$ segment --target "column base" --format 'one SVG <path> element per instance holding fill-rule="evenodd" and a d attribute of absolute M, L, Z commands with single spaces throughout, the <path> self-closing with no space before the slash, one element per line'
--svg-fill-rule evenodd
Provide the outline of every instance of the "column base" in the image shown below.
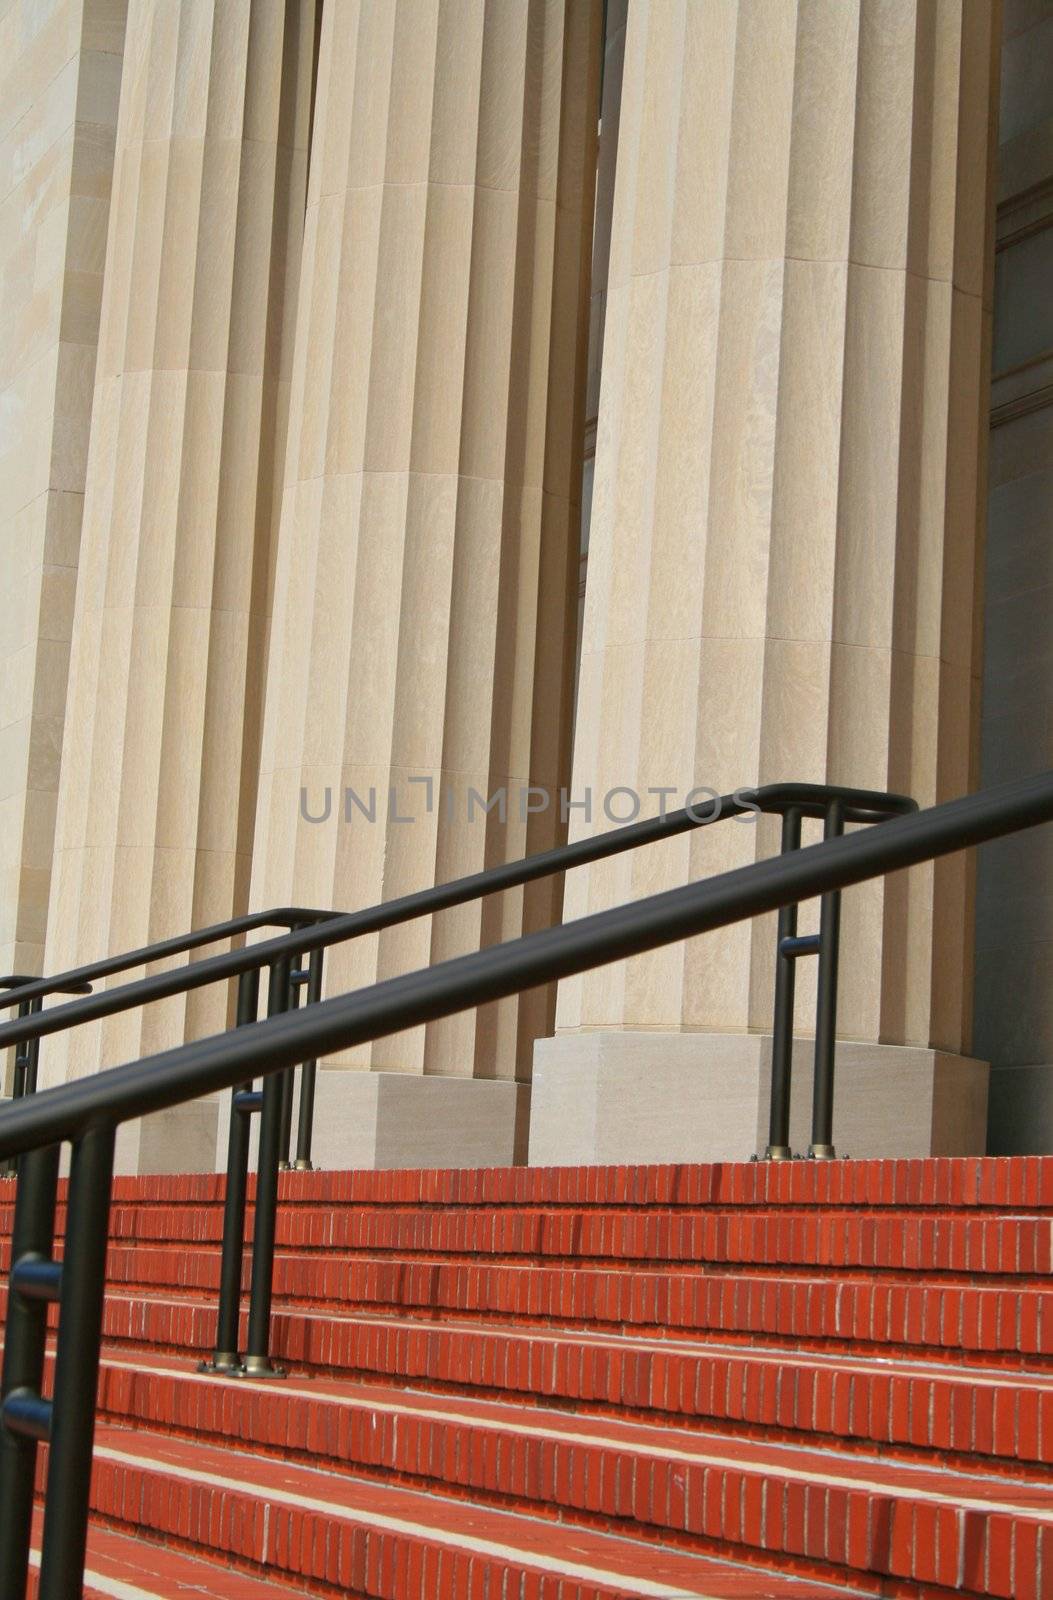
<path fill-rule="evenodd" d="M 215 1097 L 175 1107 L 122 1125 L 117 1129 L 114 1170 L 117 1175 L 213 1172 L 219 1104 Z"/>
<path fill-rule="evenodd" d="M 114 1173 L 122 1176 L 215 1171 L 215 1155 L 219 1104 L 214 1098 L 177 1107 L 126 1123 L 118 1128 L 115 1144 Z M 68 1177 L 71 1151 L 67 1145 L 62 1151 L 61 1174 Z M 12 1102 L 6 1097 L 0 1097 L 0 1109 Z M 4 1175 L 0 1162 L 0 1178 Z"/>
<path fill-rule="evenodd" d="M 352 1070 L 320 1067 L 317 1074 L 311 1164 L 322 1170 L 509 1166 L 525 1161 L 530 1086 L 509 1081 Z M 231 1096 L 223 1095 L 220 1107 L 215 1170 L 225 1170 Z M 259 1117 L 254 1115 L 249 1161 L 255 1164 Z M 298 1093 L 294 1098 L 291 1157 L 295 1158 Z"/>
<path fill-rule="evenodd" d="M 545 1038 L 535 1045 L 529 1144 L 529 1165 L 631 1164 L 739 1160 L 764 1152 L 768 1142 L 771 1036 L 664 1032 L 598 1032 Z M 838 1155 L 865 1158 L 983 1154 L 986 1148 L 988 1065 L 932 1049 L 842 1041 L 838 1044 L 833 1141 Z M 794 1044 L 790 1147 L 806 1155 L 810 1141 L 813 1040 L 801 1038 Z"/>

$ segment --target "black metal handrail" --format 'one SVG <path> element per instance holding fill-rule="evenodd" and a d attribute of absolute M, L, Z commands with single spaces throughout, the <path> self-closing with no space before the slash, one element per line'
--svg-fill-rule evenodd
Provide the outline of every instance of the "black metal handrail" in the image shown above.
<path fill-rule="evenodd" d="M 784 783 L 739 789 L 697 805 L 603 833 L 351 913 L 290 908 L 254 913 L 34 982 L 19 990 L 25 1000 L 34 1002 L 64 986 L 70 988 L 273 924 L 289 926 L 291 933 L 159 973 L 41 1012 L 39 1003 L 20 1007 L 19 1020 L 0 1025 L 0 1047 L 31 1048 L 35 1062 L 40 1037 L 234 977 L 246 985 L 237 1002 L 238 1022 L 256 1017 L 260 972 L 279 962 L 274 976 L 281 992 L 268 994 L 271 1012 L 318 1000 L 322 991 L 322 953 L 327 947 L 702 827 L 723 819 L 770 812 L 783 816 L 783 850 L 799 845 L 802 818 L 822 819 L 828 837 L 841 831 L 845 823 L 873 823 L 917 808 L 909 797 L 845 786 Z M 839 903 L 834 899 L 823 905 L 819 973 L 812 1153 L 832 1155 L 832 1097 Z M 780 933 L 774 1022 L 771 1124 L 767 1155 L 788 1156 L 789 1105 L 794 987 L 792 959 L 784 948 Z M 261 1097 L 245 1084 L 234 1097 L 228 1152 L 228 1188 L 231 1236 L 224 1245 L 225 1286 L 233 1274 L 232 1254 L 241 1241 L 237 1208 L 245 1180 L 234 1169 L 247 1169 L 248 1137 L 239 1126 L 244 1116 L 263 1108 Z M 311 1168 L 316 1061 L 302 1062 L 295 1163 L 299 1168 Z M 290 1165 L 293 1088 L 292 1073 L 283 1083 L 279 1133 L 279 1166 Z M 221 1327 L 231 1325 L 224 1296 Z M 220 1347 L 216 1359 L 230 1360 L 233 1353 Z M 293 964 L 307 954 L 307 967 Z"/>
<path fill-rule="evenodd" d="M 275 1016 L 44 1091 L 0 1111 L 0 1158 L 21 1155 L 57 1141 L 75 1143 L 99 1128 L 151 1114 L 230 1088 L 245 1078 L 248 1067 L 264 1078 L 295 1064 L 301 1053 L 334 1053 L 533 988 L 844 888 L 1053 819 L 1053 771 L 1010 782 L 890 820 L 882 827 L 809 846 L 499 944 L 317 1003 L 308 1010 Z"/>
<path fill-rule="evenodd" d="M 917 809 L 910 797 L 843 786 L 781 783 L 707 796 L 704 807 L 693 805 L 433 887 L 358 912 L 343 914 L 285 908 L 246 916 L 37 983 L 37 991 L 101 976 L 271 923 L 289 924 L 289 934 L 140 979 L 40 1015 L 38 998 L 16 1024 L 0 1025 L 0 1044 L 36 1051 L 42 1035 L 237 976 L 236 1026 L 257 1020 L 262 969 L 268 968 L 267 1011 L 271 1016 L 321 999 L 323 950 L 335 944 L 715 823 L 724 818 L 766 813 L 782 815 L 782 850 L 799 848 L 803 818 L 823 820 L 825 837 L 838 836 L 847 822 L 870 825 Z M 203 1370 L 275 1375 L 269 1356 L 269 1304 L 279 1171 L 287 1166 L 310 1169 L 317 1062 L 313 1057 L 301 1063 L 295 1162 L 290 1163 L 295 1069 L 286 1070 L 280 1083 L 257 1090 L 250 1079 L 235 1088 L 231 1098 L 216 1348 Z M 811 1155 L 834 1157 L 832 1129 L 840 895 L 823 898 L 819 934 L 797 940 L 797 907 L 789 907 L 779 925 L 773 1028 L 769 1159 L 788 1158 L 795 963 L 802 954 L 819 955 Z M 261 1113 L 248 1339 L 244 1358 L 238 1350 L 249 1158 L 249 1117 Z"/>
<path fill-rule="evenodd" d="M 297 928 L 328 917 L 334 913 L 295 908 L 277 908 L 271 911 L 247 914 L 126 952 L 99 960 L 51 977 L 15 973 L 0 977 L 0 991 L 9 991 L 7 998 L 0 994 L 0 1011 L 17 1006 L 18 1023 L 41 1016 L 44 998 L 57 994 L 91 995 L 97 981 L 111 976 L 267 927 Z M 40 1038 L 49 1032 L 58 1031 L 72 1025 L 67 1021 L 22 1029 L 9 1041 L 16 1050 L 12 1098 L 36 1092 Z M 104 1005 L 99 1015 L 110 1015 L 123 1007 Z"/>
<path fill-rule="evenodd" d="M 54 993 L 88 993 L 98 980 L 248 933 L 266 926 L 294 928 L 332 916 L 334 912 L 285 907 L 263 912 L 249 913 L 184 934 L 157 941 L 150 945 L 99 960 L 51 977 L 12 975 L 0 977 L 0 989 L 16 989 L 20 991 L 7 999 L 0 997 L 0 1011 L 19 1002 L 41 1000 Z"/>
<path fill-rule="evenodd" d="M 66 1020 L 19 1028 L 17 1024 L 41 1017 L 44 999 L 55 994 L 92 995 L 96 981 L 246 934 L 267 927 L 299 928 L 332 916 L 333 912 L 296 908 L 276 908 L 270 911 L 246 914 L 181 935 L 171 937 L 46 978 L 23 974 L 10 974 L 0 978 L 0 991 L 10 991 L 7 999 L 0 993 L 0 1011 L 17 1005 L 16 1035 L 7 1041 L 15 1049 L 12 1100 L 37 1091 L 40 1038 L 47 1034 L 76 1024 Z M 124 994 L 124 989 L 97 996 L 98 1016 L 107 1016 L 144 1002 L 129 997 L 126 1005 L 116 998 L 110 1003 L 106 997 Z M 11 1175 L 10 1163 L 0 1163 L 0 1177 Z"/>
<path fill-rule="evenodd" d="M 11 1099 L 17 1099 L 37 1091 L 39 1052 L 39 1038 L 28 1038 L 15 1048 Z M 7 1000 L 0 997 L 0 1009 L 17 1004 L 19 1018 L 24 1019 L 40 1012 L 44 998 L 36 994 L 25 998 L 24 989 L 36 981 L 32 976 L 11 974 L 0 978 L 0 990 L 20 991 Z M 91 993 L 92 984 L 82 979 L 70 981 L 61 978 L 53 982 L 48 992 L 82 994 Z M 0 1177 L 10 1176 L 15 1169 L 12 1162 L 0 1162 Z"/>
<path fill-rule="evenodd" d="M 0 1580 L 5 1598 L 25 1596 L 37 1442 L 50 1440 L 38 1600 L 74 1600 L 83 1582 L 115 1132 L 120 1123 L 263 1077 L 268 1087 L 304 1057 L 331 1053 L 814 897 L 838 893 L 847 886 L 1053 818 L 1053 772 L 889 820 L 883 826 L 807 847 L 383 982 L 352 994 L 319 1001 L 301 1012 L 281 1014 L 17 1101 L 0 1116 L 0 1158 L 21 1157 L 14 1222 L 3 1374 L 0 1384 Z M 64 1260 L 53 1257 L 60 1142 L 73 1143 Z M 47 1307 L 53 1300 L 60 1304 L 53 1397 L 42 1398 Z"/>
<path fill-rule="evenodd" d="M 703 816 L 693 807 L 625 826 L 350 913 L 305 911 L 254 913 L 255 927 L 289 918 L 310 927 L 137 980 L 43 1012 L 28 1021 L 0 1024 L 0 1049 L 130 1009 L 267 966 L 284 956 L 291 960 L 320 949 L 457 906 L 731 818 L 757 812 L 825 820 L 831 804 L 843 803 L 842 823 L 873 823 L 917 810 L 911 797 L 842 786 L 785 783 L 741 788 L 711 800 L 712 812 Z M 198 945 L 219 941 L 230 923 L 134 952 L 134 957 L 121 957 L 39 981 L 26 994 L 30 998 L 61 982 L 71 982 L 150 963 L 187 946 L 189 937 Z"/>

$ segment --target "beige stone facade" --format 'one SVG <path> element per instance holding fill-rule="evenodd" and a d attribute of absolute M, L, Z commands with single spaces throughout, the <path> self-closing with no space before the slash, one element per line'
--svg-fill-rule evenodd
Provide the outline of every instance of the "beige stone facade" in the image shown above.
<path fill-rule="evenodd" d="M 638 794 L 643 816 L 691 792 L 793 780 L 906 792 L 925 805 L 1049 763 L 1050 328 L 1040 292 L 1053 234 L 1053 97 L 1036 68 L 1053 28 L 1043 0 L 668 0 L 11 0 L 0 12 L 5 61 L 0 510 L 8 598 L 4 620 L 2 942 L 10 969 L 50 972 L 269 905 L 361 907 L 611 826 Z M 326 1165 L 741 1156 L 755 1148 L 770 1059 L 774 919 L 767 918 L 353 1051 L 324 1065 Z M 1024 1102 L 1033 1148 L 1053 1148 L 1045 840 L 1028 835 L 981 861 L 955 857 L 844 897 L 838 1115 L 853 1154 L 1019 1148 Z M 777 824 L 716 826 L 534 887 L 356 941 L 327 962 L 329 994 L 771 854 Z M 206 991 L 48 1044 L 41 1065 L 51 1083 L 226 1025 L 230 996 Z M 219 1106 L 128 1136 L 126 1166 L 213 1165 Z M 809 1033 L 815 989 L 802 967 L 797 1026 Z M 888 1108 L 906 1091 L 918 1114 L 900 1133 Z"/>

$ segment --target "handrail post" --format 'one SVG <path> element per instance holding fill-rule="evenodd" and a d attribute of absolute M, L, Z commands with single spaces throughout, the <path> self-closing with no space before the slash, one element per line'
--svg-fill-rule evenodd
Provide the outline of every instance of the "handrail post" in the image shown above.
<path fill-rule="evenodd" d="M 279 1171 L 290 1170 L 293 1100 L 295 1088 L 295 1068 L 288 1068 L 281 1075 L 281 1127 Z M 286 1010 L 299 1009 L 301 980 L 299 968 L 290 961 L 288 968 Z M 305 924 L 295 923 L 290 926 L 290 933 L 301 931 Z"/>
<path fill-rule="evenodd" d="M 15 1267 L 27 1256 L 47 1260 L 53 1251 L 60 1148 L 57 1144 L 27 1153 L 20 1161 L 12 1239 L 0 1409 L 0 1593 L 12 1596 L 24 1595 L 27 1582 L 38 1440 L 33 1434 L 11 1428 L 4 1418 L 4 1405 L 11 1394 L 40 1395 L 44 1369 L 48 1306 L 45 1299 L 23 1295 L 15 1285 Z"/>
<path fill-rule="evenodd" d="M 253 1090 L 251 1081 L 231 1090 L 225 1202 L 215 1349 L 210 1359 L 201 1363 L 198 1370 L 204 1373 L 231 1372 L 240 1368 L 239 1329 L 245 1238 L 245 1225 L 250 1135 L 250 1115 L 240 1098 Z M 258 1020 L 259 968 L 253 968 L 239 976 L 236 1026 L 245 1026 Z"/>
<path fill-rule="evenodd" d="M 68 1600 L 82 1593 L 89 1515 L 89 1504 L 105 1288 L 105 1274 L 115 1139 L 114 1125 L 91 1128 L 74 1144 L 68 1195 L 67 1220 L 62 1271 L 38 1600 Z"/>
<path fill-rule="evenodd" d="M 17 1044 L 14 1048 L 14 1055 L 11 1092 L 12 1101 L 22 1098 L 27 1091 L 27 1084 L 31 1060 L 35 1064 L 31 1047 L 39 1041 Z M 0 1165 L 0 1177 L 9 1177 L 15 1175 L 17 1168 L 16 1161 L 2 1161 Z M 19 1021 L 25 1020 L 31 1013 L 34 1008 L 32 1002 L 22 1001 L 18 1004 L 17 1017 Z M 34 1088 L 36 1074 L 34 1069 Z"/>
<path fill-rule="evenodd" d="M 304 1062 L 301 1067 L 296 1157 L 294 1165 L 297 1170 L 313 1170 L 311 1155 L 312 1148 L 317 1062 L 315 1058 Z M 320 947 L 310 953 L 306 999 L 309 1006 L 321 1000 L 323 975 L 324 949 Z"/>
<path fill-rule="evenodd" d="M 23 1093 L 31 1095 L 37 1093 L 37 1085 L 40 1041 L 39 1036 L 29 1040 L 26 1049 L 25 1079 Z M 43 998 L 38 996 L 28 1003 L 28 1015 L 36 1015 L 42 1010 Z"/>
<path fill-rule="evenodd" d="M 778 914 L 776 970 L 772 1041 L 769 1134 L 765 1158 L 774 1160 L 789 1159 L 792 1154 L 790 1143 L 790 1109 L 795 991 L 795 959 L 783 950 L 783 940 L 797 936 L 798 906 L 794 904 L 781 908 Z M 798 849 L 801 841 L 801 814 L 799 808 L 791 807 L 782 816 L 781 854 Z"/>
<path fill-rule="evenodd" d="M 271 1073 L 264 1079 L 258 1158 L 247 1347 L 241 1372 L 252 1377 L 285 1377 L 284 1369 L 271 1363 L 269 1355 L 278 1182 L 282 1126 L 282 1073 Z M 289 1001 L 290 963 L 289 957 L 280 957 L 269 968 L 268 1017 L 287 1010 Z"/>
<path fill-rule="evenodd" d="M 809 1156 L 816 1159 L 833 1159 L 836 1155 L 832 1132 L 835 1065 L 835 1050 L 841 893 L 835 891 L 821 896 L 813 1094 L 812 1130 Z M 844 803 L 836 797 L 828 806 L 824 828 L 824 841 L 839 837 L 844 831 Z"/>
<path fill-rule="evenodd" d="M 29 1064 L 29 1045 L 25 1041 L 15 1047 L 12 1084 L 12 1099 L 22 1098 L 26 1092 L 26 1082 Z M 21 1001 L 18 1006 L 17 1015 L 19 1021 L 25 1020 L 31 1013 L 31 1002 Z"/>
<path fill-rule="evenodd" d="M 279 1171 L 289 1170 L 292 1132 L 292 1109 L 295 1074 L 294 1069 L 287 1069 L 280 1074 L 281 1100 L 279 1153 Z M 297 997 L 291 996 L 289 1009 L 296 1009 Z"/>
<path fill-rule="evenodd" d="M 295 1068 L 287 1068 L 281 1075 L 281 1102 L 279 1171 L 289 1170 L 290 1165 L 293 1099 L 295 1084 Z M 297 972 L 289 961 L 287 971 L 287 991 L 284 1010 L 298 1010 L 300 994 Z M 296 928 L 289 931 L 300 931 Z"/>

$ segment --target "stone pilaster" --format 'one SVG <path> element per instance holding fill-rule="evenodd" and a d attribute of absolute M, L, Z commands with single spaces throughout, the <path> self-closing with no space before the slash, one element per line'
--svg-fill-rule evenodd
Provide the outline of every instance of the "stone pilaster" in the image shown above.
<path fill-rule="evenodd" d="M 43 959 L 75 592 L 126 12 L 123 0 L 62 0 L 50 6 L 15 0 L 0 15 L 0 417 L 0 583 L 3 592 L 0 637 L 0 972 L 39 973 Z"/>
<path fill-rule="evenodd" d="M 263 669 L 291 363 L 292 314 L 303 225 L 313 44 L 312 6 L 278 6 L 267 0 L 132 0 L 128 18 L 75 621 L 47 961 L 52 971 L 230 916 L 247 902 Z M 45 1052 L 48 1075 L 85 1071 L 223 1024 L 227 995 L 210 992 L 78 1033 L 64 1062 L 61 1047 Z M 210 1165 L 213 1149 L 183 1150 L 170 1129 L 142 1164 Z"/>
<path fill-rule="evenodd" d="M 574 789 L 733 787 L 792 778 L 910 792 L 924 805 L 968 790 L 973 780 L 977 675 L 975 609 L 989 295 L 990 152 L 998 6 L 901 0 L 642 0 L 629 6 L 574 770 Z M 845 896 L 840 1028 L 849 1038 L 967 1050 L 970 882 L 960 858 Z M 561 985 L 558 1028 L 753 1033 L 770 1028 L 774 929 L 769 918 Z M 776 849 L 776 828 L 732 823 L 573 875 L 566 912 L 571 917 L 757 858 Z M 811 996 L 802 982 L 798 1014 L 809 1026 Z"/>
<path fill-rule="evenodd" d="M 253 880 L 253 902 L 364 906 L 552 844 L 562 826 L 557 808 L 524 816 L 520 791 L 565 780 L 569 732 L 600 7 L 561 0 L 404 0 L 348 3 L 324 10 L 311 178 Z M 348 1066 L 490 1079 L 528 1072 L 533 1037 L 551 1024 L 551 998 L 542 994 L 357 1050 Z M 328 991 L 356 986 L 506 937 L 558 916 L 558 886 L 549 885 L 362 940 L 330 958 Z M 507 809 L 483 812 L 481 801 L 505 792 Z"/>

